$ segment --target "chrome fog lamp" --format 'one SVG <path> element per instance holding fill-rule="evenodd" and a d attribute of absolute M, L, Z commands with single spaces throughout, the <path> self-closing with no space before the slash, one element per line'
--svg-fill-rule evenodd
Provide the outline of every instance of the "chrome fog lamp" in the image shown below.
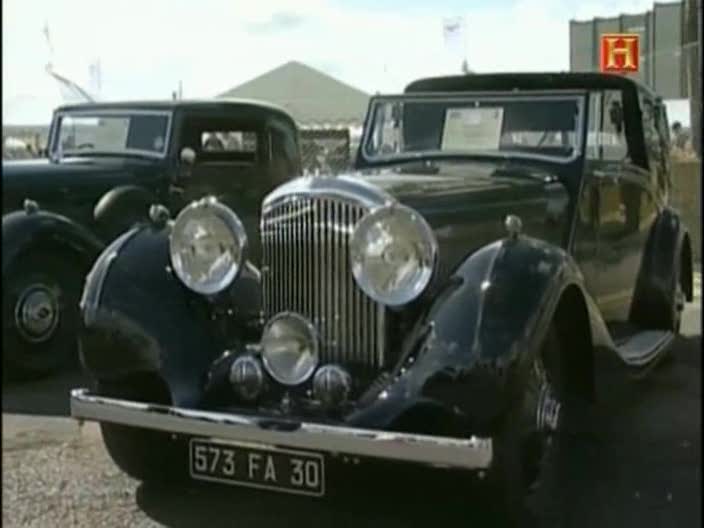
<path fill-rule="evenodd" d="M 351 377 L 347 371 L 341 367 L 336 365 L 325 365 L 318 369 L 313 379 L 313 394 L 315 398 L 321 402 L 324 407 L 329 408 L 337 407 L 342 404 L 348 399 L 351 389 Z"/>
<path fill-rule="evenodd" d="M 312 374 L 318 363 L 318 339 L 314 328 L 306 319 L 296 313 L 281 313 L 270 320 L 264 328 L 261 345 L 262 349 L 262 360 L 266 369 L 273 378 L 280 383 L 290 386 L 298 385 L 306 381 Z"/>
<path fill-rule="evenodd" d="M 254 357 L 249 355 L 241 356 L 234 360 L 230 367 L 229 380 L 234 390 L 243 400 L 250 401 L 255 400 L 261 393 L 264 383 L 264 376 L 262 367 L 259 361 Z"/>
<path fill-rule="evenodd" d="M 242 267 L 247 240 L 246 233 L 241 221 L 233 211 L 211 196 L 192 203 L 181 211 L 174 222 L 170 236 L 170 253 L 172 266 L 179 279 L 190 289 L 200 294 L 209 295 L 215 294 L 227 288 L 236 278 Z"/>
<path fill-rule="evenodd" d="M 397 205 L 391 205 L 374 210 L 362 218 L 355 227 L 350 244 L 350 254 L 352 271 L 358 285 L 367 295 L 376 301 L 389 306 L 398 306 L 408 303 L 420 295 L 430 282 L 436 261 L 437 251 L 437 244 L 433 231 L 421 215 L 408 207 Z"/>

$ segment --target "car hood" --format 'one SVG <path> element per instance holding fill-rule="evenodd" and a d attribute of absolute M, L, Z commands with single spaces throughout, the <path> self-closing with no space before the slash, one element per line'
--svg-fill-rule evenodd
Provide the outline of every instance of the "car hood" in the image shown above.
<path fill-rule="evenodd" d="M 58 188 L 70 189 L 85 189 L 86 185 L 93 187 L 107 188 L 122 181 L 129 175 L 148 167 L 154 163 L 146 160 L 104 157 L 98 158 L 81 157 L 79 158 L 65 158 L 58 162 L 53 162 L 46 158 L 42 159 L 3 161 L 2 168 L 2 180 L 4 194 L 11 196 L 32 197 L 36 195 L 42 196 Z"/>
<path fill-rule="evenodd" d="M 3 183 L 16 184 L 32 182 L 48 174 L 55 175 L 67 175 L 76 176 L 94 174 L 96 170 L 102 172 L 121 172 L 127 170 L 127 167 L 144 163 L 137 160 L 127 160 L 120 158 L 66 158 L 57 163 L 45 158 L 39 159 L 3 161 L 2 166 Z"/>
<path fill-rule="evenodd" d="M 357 174 L 353 176 L 383 190 L 401 203 L 421 213 L 433 229 L 438 242 L 440 275 L 446 275 L 470 254 L 483 246 L 506 236 L 504 221 L 507 214 L 516 215 L 521 218 L 524 234 L 562 246 L 567 236 L 569 225 L 567 212 L 569 200 L 568 192 L 556 175 L 541 169 L 510 163 L 473 162 L 443 165 L 434 175 L 419 172 L 391 170 L 370 174 Z"/>

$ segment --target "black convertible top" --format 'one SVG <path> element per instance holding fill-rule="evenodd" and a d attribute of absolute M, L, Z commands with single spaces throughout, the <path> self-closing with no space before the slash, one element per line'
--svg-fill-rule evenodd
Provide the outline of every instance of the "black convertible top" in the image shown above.
<path fill-rule="evenodd" d="M 411 82 L 405 89 L 405 93 L 430 92 L 490 92 L 495 91 L 508 92 L 512 91 L 587 90 L 612 89 L 621 90 L 623 95 L 623 106 L 625 118 L 631 124 L 626 129 L 626 137 L 633 162 L 647 169 L 648 161 L 644 143 L 639 98 L 639 91 L 643 92 L 655 100 L 660 98 L 646 85 L 632 78 L 622 75 L 591 72 L 554 72 L 552 73 L 507 73 L 473 74 L 423 78 Z"/>
<path fill-rule="evenodd" d="M 467 91 L 498 91 L 567 89 L 571 90 L 588 89 L 619 89 L 632 92 L 639 88 L 653 97 L 657 97 L 655 93 L 644 84 L 632 78 L 621 75 L 586 72 L 557 72 L 555 73 L 507 73 L 473 74 L 423 78 L 414 81 L 407 85 L 405 92 L 444 92 Z"/>

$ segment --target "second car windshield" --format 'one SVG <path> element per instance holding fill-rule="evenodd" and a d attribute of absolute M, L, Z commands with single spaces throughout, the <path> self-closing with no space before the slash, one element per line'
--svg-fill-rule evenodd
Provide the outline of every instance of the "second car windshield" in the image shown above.
<path fill-rule="evenodd" d="M 432 95 L 408 95 L 396 97 L 377 97 L 372 103 L 362 152 L 368 160 L 416 159 L 426 155 L 435 157 L 465 155 L 510 155 L 567 159 L 573 157 L 580 150 L 579 135 L 582 111 L 582 98 L 574 95 L 494 96 L 439 97 Z"/>
<path fill-rule="evenodd" d="M 113 154 L 125 154 L 129 153 L 161 156 L 165 153 L 170 115 L 162 112 L 134 113 L 128 111 L 108 115 L 81 113 L 60 115 L 53 148 L 54 153 L 62 155 L 75 155 L 100 153 Z"/>

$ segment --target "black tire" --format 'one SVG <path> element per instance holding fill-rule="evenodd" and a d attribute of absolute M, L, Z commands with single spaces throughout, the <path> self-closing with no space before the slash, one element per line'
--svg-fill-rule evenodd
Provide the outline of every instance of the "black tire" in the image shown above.
<path fill-rule="evenodd" d="M 494 514 L 503 526 L 519 527 L 550 526 L 560 526 L 563 513 L 551 479 L 556 455 L 555 451 L 556 437 L 561 434 L 562 424 L 566 421 L 564 400 L 565 396 L 565 382 L 560 343 L 554 327 L 549 330 L 540 355 L 531 367 L 530 377 L 525 390 L 503 421 L 499 433 L 495 438 L 495 465 L 490 483 L 494 504 Z M 544 423 L 537 424 L 538 409 L 542 404 Z M 556 414 L 550 411 L 558 403 Z"/>
<path fill-rule="evenodd" d="M 105 422 L 101 422 L 100 426 L 104 443 L 111 458 L 125 473 L 142 482 L 170 483 L 181 480 L 188 475 L 188 462 L 187 439 L 173 434 L 149 429 L 132 427 Z M 98 381 L 97 393 L 103 396 L 127 399 L 149 403 L 167 404 L 170 399 L 163 384 L 154 376 L 145 374 L 118 381 Z"/>
<path fill-rule="evenodd" d="M 63 251 L 47 252 L 37 250 L 19 255 L 3 278 L 3 364 L 8 377 L 16 379 L 33 379 L 48 375 L 66 365 L 77 357 L 77 332 L 79 320 L 79 303 L 86 266 L 82 266 L 75 256 Z"/>

